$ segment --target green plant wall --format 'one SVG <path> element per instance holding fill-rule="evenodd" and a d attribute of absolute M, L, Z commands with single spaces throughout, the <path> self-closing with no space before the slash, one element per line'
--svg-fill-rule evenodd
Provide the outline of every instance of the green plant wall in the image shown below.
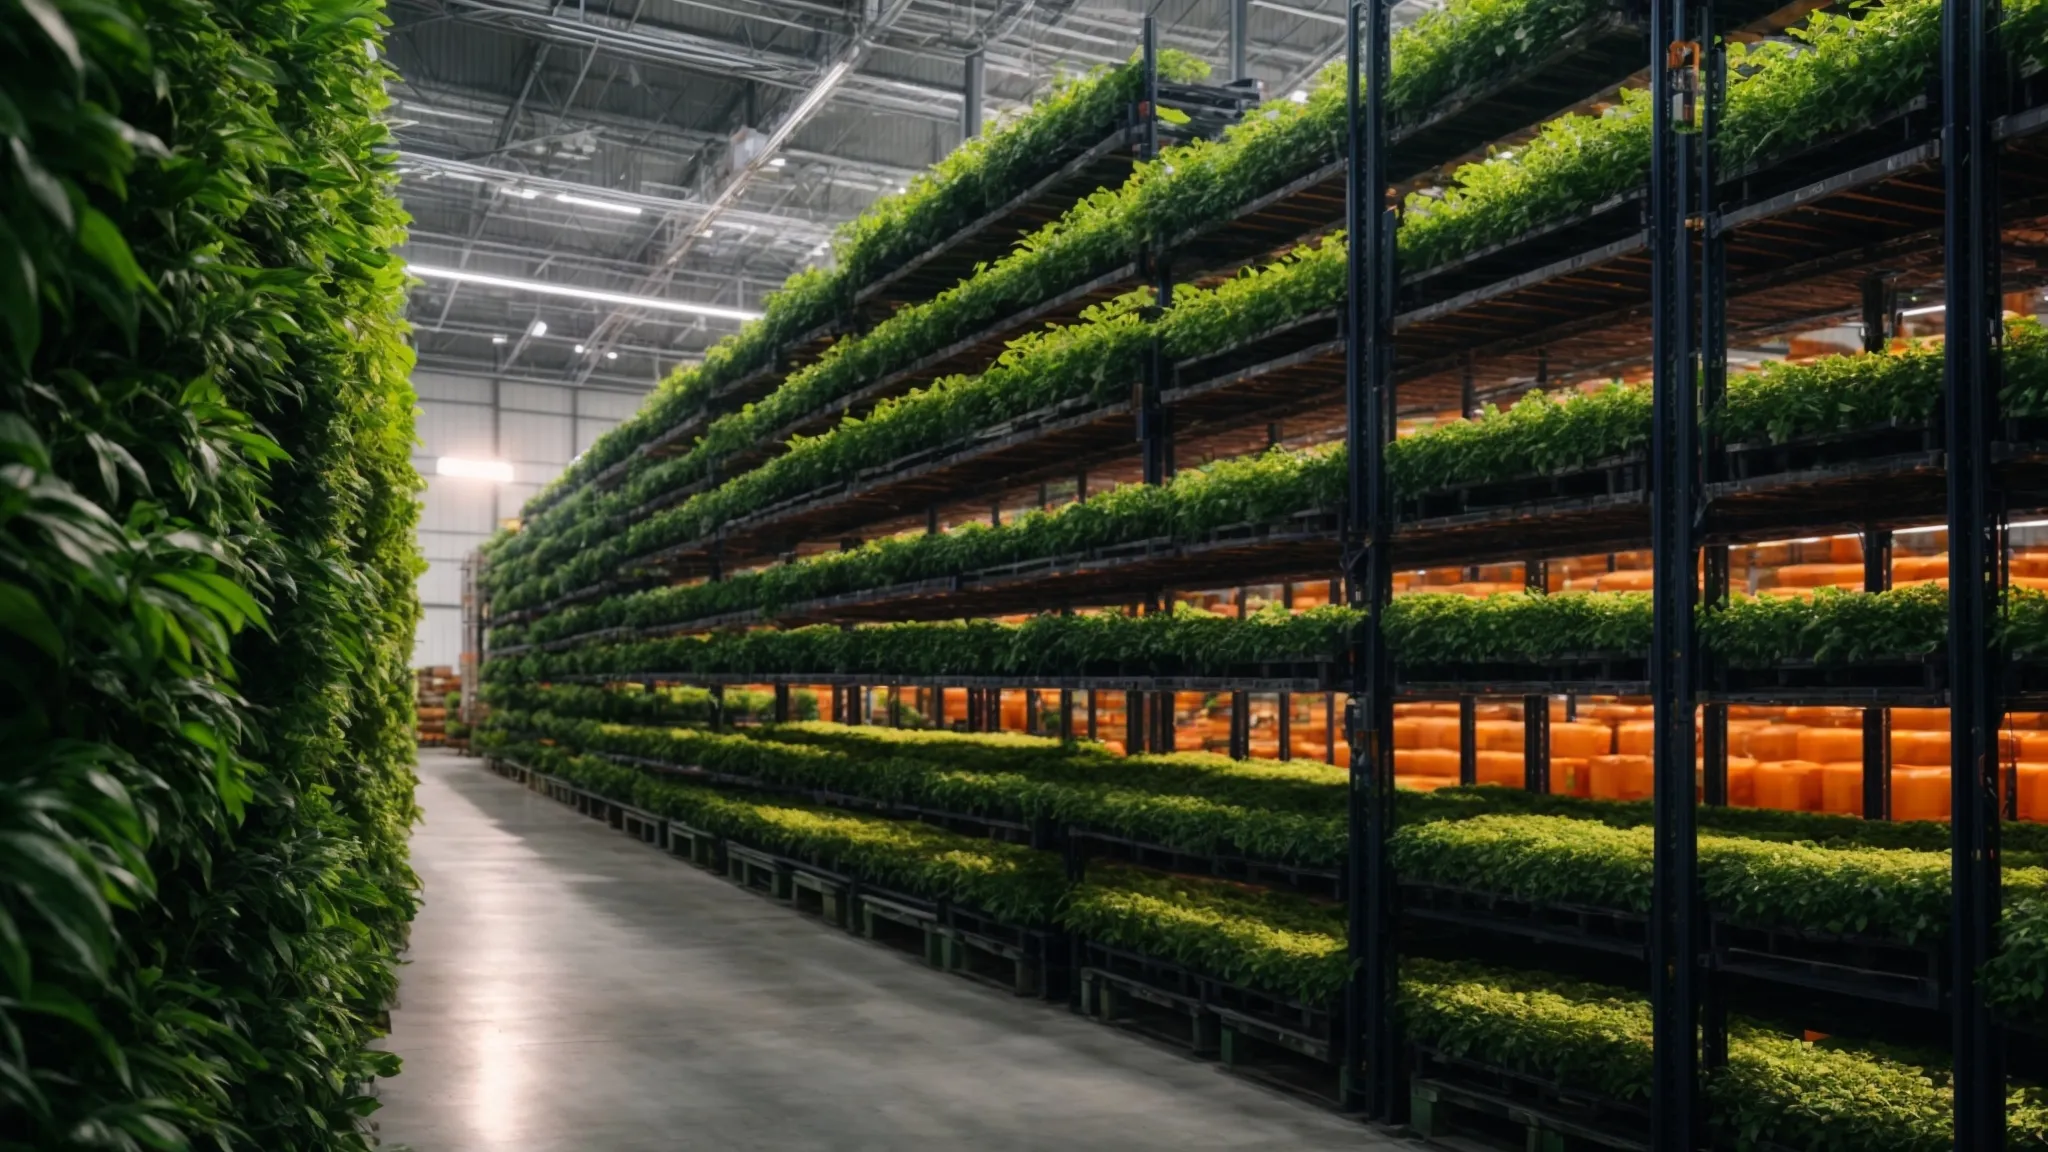
<path fill-rule="evenodd" d="M 368 0 L 0 0 L 0 129 L 11 145 L 0 167 L 0 322 L 0 664 L 9 688 L 0 716 L 10 750 L 0 774 L 0 1148 L 368 1148 L 366 1082 L 397 1064 L 368 1048 L 396 982 L 392 958 L 415 904 L 404 839 L 413 816 L 408 662 L 416 616 L 410 353 L 402 339 L 403 273 L 387 254 L 404 229 L 382 157 L 381 6 Z"/>

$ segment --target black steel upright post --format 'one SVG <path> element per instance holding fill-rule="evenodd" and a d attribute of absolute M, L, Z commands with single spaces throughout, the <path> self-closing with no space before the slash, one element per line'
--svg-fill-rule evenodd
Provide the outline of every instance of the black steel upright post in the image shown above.
<path fill-rule="evenodd" d="M 1549 696 L 1542 694 L 1533 694 L 1523 697 L 1524 751 L 1524 788 L 1532 793 L 1547 794 L 1550 790 L 1550 765 Z M 1535 560 L 1524 563 L 1525 591 L 1548 593 L 1548 569 L 1545 561 Z"/>
<path fill-rule="evenodd" d="M 1394 225 L 1386 175 L 1385 89 L 1390 57 L 1389 0 L 1353 0 L 1347 26 L 1347 196 L 1348 260 L 1346 390 L 1348 468 L 1343 560 L 1348 605 L 1367 613 L 1354 642 L 1347 727 L 1351 737 L 1348 878 L 1349 946 L 1356 966 L 1345 1004 L 1345 1073 L 1363 1076 L 1361 1103 L 1367 1115 L 1398 1122 L 1406 1112 L 1395 1001 L 1396 960 L 1393 876 L 1386 844 L 1392 827 L 1394 772 L 1391 660 L 1381 626 L 1392 588 L 1391 505 L 1383 451 L 1393 435 L 1393 359 Z"/>
<path fill-rule="evenodd" d="M 1159 400 L 1169 368 L 1165 350 L 1156 337 L 1146 351 L 1135 409 L 1144 483 L 1164 484 L 1172 475 L 1170 414 Z M 1160 152 L 1156 21 L 1149 15 L 1142 22 L 1142 43 L 1144 86 L 1142 115 L 1144 160 L 1156 159 Z M 1172 285 L 1162 237 L 1154 236 L 1148 246 L 1145 259 L 1155 292 L 1153 310 L 1155 314 L 1171 306 Z"/>
<path fill-rule="evenodd" d="M 1717 36 L 1710 0 L 1699 7 L 1696 22 L 1705 45 L 1700 114 L 1700 140 L 1697 166 L 1700 228 L 1698 323 L 1700 336 L 1701 412 L 1713 412 L 1723 403 L 1727 385 L 1726 248 L 1718 207 L 1718 131 L 1725 106 L 1728 66 L 1725 41 Z M 1711 702 L 1701 707 L 1702 803 L 1719 808 L 1728 804 L 1728 705 Z M 1726 603 L 1730 593 L 1730 554 L 1726 544 L 1702 550 L 1702 601 L 1712 606 Z M 1725 1062 L 1725 1028 L 1710 993 L 1705 1045 L 1709 1067 Z M 1700 475 L 1703 482 L 1721 478 L 1710 470 L 1721 455 L 1718 439 L 1704 438 Z"/>
<path fill-rule="evenodd" d="M 1888 820 L 1891 808 L 1891 716 L 1889 707 L 1878 706 L 1864 709 L 1862 719 L 1862 815 L 1869 820 Z M 1892 532 L 1872 526 L 1863 533 L 1864 592 L 1881 592 L 1891 587 Z"/>
<path fill-rule="evenodd" d="M 1991 131 L 2005 70 L 1994 42 L 1998 0 L 1947 0 L 1942 7 L 1942 151 L 1946 200 L 1945 231 L 1946 326 L 1945 355 L 1947 499 L 1950 562 L 1949 687 L 1951 696 L 1952 920 L 1950 933 L 1955 1147 L 1976 1152 L 1998 1152 L 2005 1147 L 2005 1066 L 2002 1030 L 1986 1001 L 1980 974 L 1994 950 L 2001 895 L 1999 722 L 2002 716 L 2001 684 L 1989 641 L 2002 559 L 1989 454 L 2000 382 L 2002 331 L 1996 142 Z"/>
<path fill-rule="evenodd" d="M 1653 654 L 1650 664 L 1654 733 L 1654 885 L 1650 937 L 1654 1054 L 1652 1146 L 1663 1152 L 1688 1152 L 1699 1147 L 1705 1131 L 1700 1087 L 1701 941 L 1697 872 L 1695 746 L 1697 564 L 1699 555 L 1698 314 L 1692 230 L 1698 196 L 1701 47 L 1689 32 L 1693 14 L 1688 0 L 1652 0 L 1650 88 L 1653 98 L 1649 234 L 1652 266 L 1653 420 L 1651 489 L 1654 584 Z"/>

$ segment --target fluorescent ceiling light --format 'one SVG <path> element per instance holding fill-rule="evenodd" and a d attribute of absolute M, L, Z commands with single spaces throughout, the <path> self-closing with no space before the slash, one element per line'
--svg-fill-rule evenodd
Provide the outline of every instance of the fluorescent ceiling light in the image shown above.
<path fill-rule="evenodd" d="M 507 338 L 503 335 L 492 335 L 491 342 L 495 345 L 502 345 L 507 343 Z"/>
<path fill-rule="evenodd" d="M 542 320 L 536 319 L 531 324 L 528 330 L 528 335 L 537 338 L 545 336 L 548 330 L 547 324 Z"/>
<path fill-rule="evenodd" d="M 443 109 L 412 101 L 401 101 L 398 105 L 416 113 L 469 123 L 486 124 L 496 124 L 495 120 L 488 117 Z"/>
<path fill-rule="evenodd" d="M 1300 18 L 1341 25 L 1346 19 L 1344 15 L 1305 9 L 1297 6 L 1275 2 L 1275 0 L 1250 0 L 1250 6 L 1264 8 Z"/>
<path fill-rule="evenodd" d="M 529 200 L 537 198 L 540 193 L 537 189 L 508 187 L 503 190 L 508 194 L 522 199 Z"/>
<path fill-rule="evenodd" d="M 1945 303 L 1906 309 L 1901 311 L 1900 315 L 1908 317 L 1923 315 L 1944 311 L 1946 307 Z"/>
<path fill-rule="evenodd" d="M 644 211 L 638 206 L 587 198 L 567 193 L 558 193 L 554 198 L 559 202 L 611 212 L 623 215 L 638 216 Z"/>
<path fill-rule="evenodd" d="M 758 320 L 760 313 L 665 298 L 600 291 L 538 281 L 488 275 L 464 270 L 430 265 L 412 264 L 407 267 L 410 274 L 426 279 L 438 279 L 632 307 L 743 321 Z"/>
<path fill-rule="evenodd" d="M 614 351 L 608 351 L 606 354 L 606 359 L 615 361 L 618 357 L 618 354 Z"/>
<path fill-rule="evenodd" d="M 436 472 L 440 475 L 454 477 L 487 480 L 502 483 L 510 483 L 514 478 L 513 466 L 508 462 L 492 460 L 480 460 L 452 457 L 439 457 L 436 463 Z"/>
<path fill-rule="evenodd" d="M 771 167 L 780 168 L 785 167 L 787 163 L 786 158 L 778 156 L 770 159 L 769 164 Z"/>
<path fill-rule="evenodd" d="M 581 343 L 574 344 L 574 352 L 577 354 L 583 354 L 586 350 L 586 346 Z"/>

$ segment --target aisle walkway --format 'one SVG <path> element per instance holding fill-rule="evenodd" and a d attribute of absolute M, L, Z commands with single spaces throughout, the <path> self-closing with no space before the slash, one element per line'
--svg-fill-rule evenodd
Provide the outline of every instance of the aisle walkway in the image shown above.
<path fill-rule="evenodd" d="M 445 751 L 422 750 L 420 798 L 426 814 L 412 847 L 426 893 L 387 1046 L 404 1057 L 405 1073 L 383 1086 L 383 1139 L 426 1152 L 670 1152 L 677 1150 L 999 1150 L 1390 1149 L 1409 1145 L 1162 1048 L 1035 1002 L 1020 1002 L 814 922 L 647 848 Z"/>

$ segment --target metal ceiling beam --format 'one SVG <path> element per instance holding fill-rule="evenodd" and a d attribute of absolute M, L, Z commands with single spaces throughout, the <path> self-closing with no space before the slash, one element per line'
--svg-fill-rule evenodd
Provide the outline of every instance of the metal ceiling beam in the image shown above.
<path fill-rule="evenodd" d="M 585 10 L 572 17 L 536 0 L 436 0 L 427 7 L 456 21 L 500 28 L 533 39 L 587 50 L 594 48 L 619 59 L 671 65 L 727 80 L 742 79 L 806 92 L 818 78 L 816 64 L 806 57 L 768 50 L 672 27 L 641 22 L 636 26 L 623 19 Z M 952 96 L 950 89 L 937 85 L 917 85 L 940 98 Z M 816 35 L 831 35 L 827 29 L 814 29 Z"/>
<path fill-rule="evenodd" d="M 757 152 L 733 172 L 711 202 L 710 209 L 696 219 L 669 246 L 635 294 L 655 295 L 669 282 L 678 266 L 713 222 L 729 209 L 793 134 L 827 102 L 840 83 L 851 73 L 871 46 L 873 38 L 895 20 L 911 0 L 890 0 L 889 6 L 877 12 L 864 28 L 830 58 L 805 94 L 785 113 Z M 633 314 L 630 308 L 615 312 L 594 332 L 591 347 L 606 351 Z"/>
<path fill-rule="evenodd" d="M 674 160 L 674 152 L 682 143 L 726 145 L 730 141 L 727 133 L 672 124 L 652 125 L 646 119 L 584 107 L 573 112 L 569 122 L 572 126 L 602 129 L 600 139 L 609 147 L 655 152 Z M 449 101 L 462 101 L 464 105 L 447 109 L 467 115 L 502 116 L 507 100 L 506 95 L 452 84 L 428 84 L 414 77 L 399 81 L 402 97 L 397 116 L 406 120 L 406 107 L 438 107 Z M 780 154 L 794 160 L 901 178 L 923 171 L 923 166 L 906 165 L 784 146 Z M 418 119 L 418 126 L 440 128 L 444 126 Z M 926 118 L 945 119 L 936 112 L 926 108 Z M 633 140 L 612 133 L 633 133 Z"/>
<path fill-rule="evenodd" d="M 489 187 L 526 187 L 545 194 L 570 194 L 616 202 L 653 212 L 688 218 L 699 217 L 711 209 L 708 202 L 649 195 L 554 177 L 534 175 L 460 160 L 403 150 L 399 154 L 400 164 L 422 171 L 431 171 L 468 182 L 480 182 Z M 735 207 L 724 214 L 738 222 L 800 234 L 809 239 L 829 239 L 835 226 L 826 222 Z"/>

